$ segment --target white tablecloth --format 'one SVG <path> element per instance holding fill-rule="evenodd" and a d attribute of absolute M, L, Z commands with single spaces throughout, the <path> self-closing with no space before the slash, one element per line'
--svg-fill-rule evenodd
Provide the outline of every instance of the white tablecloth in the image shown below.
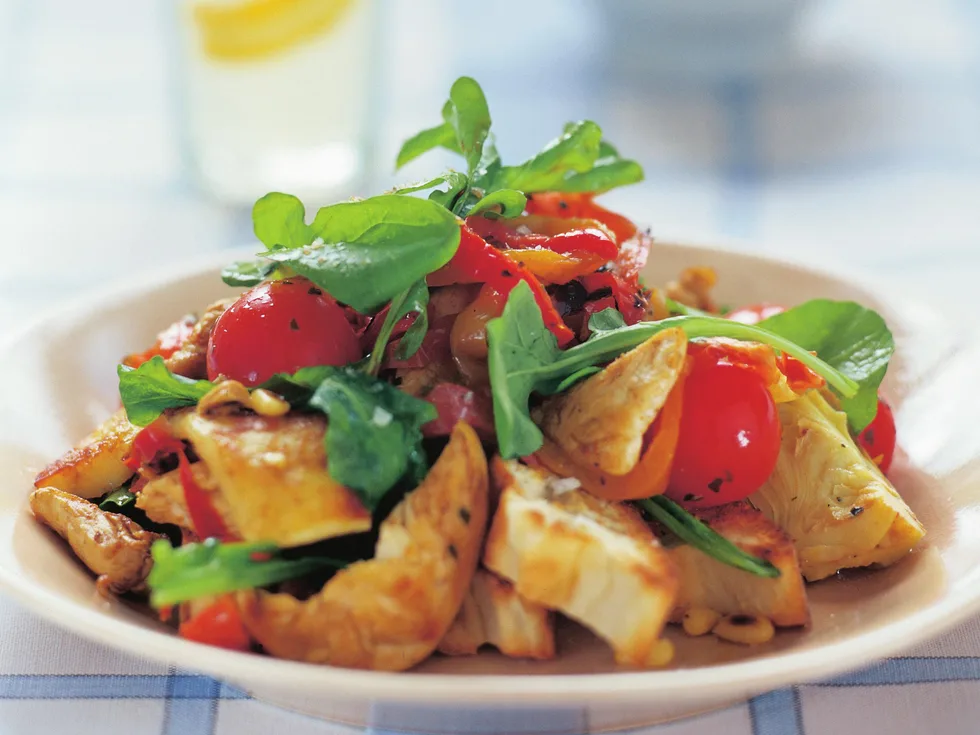
<path fill-rule="evenodd" d="M 597 118 L 620 148 L 646 165 L 647 182 L 609 195 L 609 204 L 653 225 L 658 235 L 694 238 L 864 273 L 945 311 L 964 334 L 975 330 L 980 270 L 980 5 L 968 2 L 812 2 L 775 74 L 659 79 L 655 72 L 620 73 L 624 58 L 639 59 L 640 48 L 619 48 L 599 4 L 578 0 L 468 4 L 437 0 L 389 0 L 384 7 L 383 123 L 378 132 L 379 159 L 390 161 L 401 137 L 434 122 L 448 85 L 460 72 L 476 75 L 488 93 L 504 155 L 528 155 L 570 118 Z M 105 282 L 196 253 L 239 245 L 251 239 L 248 212 L 212 202 L 198 192 L 184 163 L 171 0 L 0 0 L 0 325 L 7 327 L 69 295 L 97 292 Z M 63 731 L 77 733 L 352 733 L 356 731 L 273 709 L 209 679 L 125 656 L 57 630 L 0 595 L 0 734 Z M 725 732 L 734 735 L 889 733 L 976 733 L 980 723 L 980 619 L 915 651 L 834 681 L 780 690 L 727 710 L 643 733 Z M 376 190 L 394 181 L 387 167 L 373 178 Z"/>

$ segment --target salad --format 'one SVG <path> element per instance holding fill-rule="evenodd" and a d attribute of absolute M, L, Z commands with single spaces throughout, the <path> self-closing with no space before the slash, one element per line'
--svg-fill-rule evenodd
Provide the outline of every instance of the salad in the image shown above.
<path fill-rule="evenodd" d="M 626 667 L 666 666 L 675 654 L 666 626 L 742 644 L 765 643 L 780 629 L 808 625 L 807 585 L 850 568 L 893 565 L 917 546 L 926 532 L 887 478 L 895 447 L 895 423 L 878 390 L 895 346 L 882 316 L 854 302 L 818 299 L 791 307 L 763 303 L 726 311 L 711 296 L 717 275 L 709 266 L 690 267 L 668 284 L 646 283 L 641 271 L 658 253 L 650 233 L 596 202 L 598 194 L 642 179 L 641 166 L 619 154 L 592 121 L 570 123 L 538 155 L 506 165 L 496 150 L 486 98 L 473 78 L 454 82 L 439 123 L 404 142 L 397 166 L 439 147 L 461 155 L 463 165 L 424 182 L 320 208 L 311 219 L 295 196 L 272 192 L 254 203 L 254 228 L 263 252 L 223 269 L 222 279 L 237 290 L 197 315 L 178 318 L 147 350 L 125 356 L 118 368 L 121 409 L 72 450 L 39 473 L 29 503 L 36 518 L 65 538 L 105 594 L 141 599 L 182 636 L 204 644 L 341 667 L 405 671 L 433 655 L 471 655 L 488 645 L 513 658 L 553 659 L 557 619 L 571 619 L 607 642 L 616 662 Z"/>

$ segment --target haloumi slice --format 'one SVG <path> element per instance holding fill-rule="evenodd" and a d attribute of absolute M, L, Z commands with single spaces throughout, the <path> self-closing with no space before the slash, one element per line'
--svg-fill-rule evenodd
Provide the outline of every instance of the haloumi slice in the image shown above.
<path fill-rule="evenodd" d="M 696 511 L 696 516 L 716 532 L 750 554 L 768 560 L 780 570 L 781 574 L 778 578 L 763 578 L 720 562 L 687 544 L 668 546 L 667 551 L 679 571 L 680 587 L 671 620 L 678 623 L 689 608 L 707 608 L 724 615 L 753 615 L 766 617 L 777 626 L 803 626 L 809 622 L 808 601 L 793 542 L 787 535 L 757 510 L 742 502 Z"/>
<path fill-rule="evenodd" d="M 586 626 L 609 643 L 619 664 L 643 667 L 652 661 L 661 633 L 676 598 L 678 579 L 675 567 L 638 512 L 630 506 L 600 500 L 579 489 L 571 489 L 573 481 L 497 457 L 493 463 L 493 479 L 503 488 L 487 539 L 483 560 L 487 568 L 512 582 L 518 594 L 531 601 L 559 611 Z"/>
<path fill-rule="evenodd" d="M 508 657 L 547 660 L 555 657 L 554 621 L 552 613 L 544 607 L 528 600 L 517 593 L 513 584 L 482 568 L 476 571 L 468 593 L 452 626 L 436 650 L 447 655 L 475 655 L 483 645 L 491 645 Z"/>

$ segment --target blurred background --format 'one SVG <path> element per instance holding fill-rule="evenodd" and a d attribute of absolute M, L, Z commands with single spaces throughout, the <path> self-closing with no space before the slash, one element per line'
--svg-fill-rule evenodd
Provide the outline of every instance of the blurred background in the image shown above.
<path fill-rule="evenodd" d="M 607 194 L 604 202 L 653 227 L 654 234 L 781 256 L 888 282 L 903 293 L 953 313 L 977 304 L 974 283 L 980 271 L 980 3 L 906 0 L 499 0 L 485 3 L 416 0 L 0 0 L 0 324 L 6 327 L 62 299 L 199 254 L 251 242 L 250 202 L 272 188 L 301 194 L 310 208 L 438 173 L 450 160 L 435 153 L 394 174 L 394 156 L 402 139 L 439 121 L 439 110 L 456 75 L 472 74 L 485 86 L 503 159 L 516 161 L 540 149 L 569 119 L 594 118 L 623 154 L 644 164 L 646 182 Z"/>

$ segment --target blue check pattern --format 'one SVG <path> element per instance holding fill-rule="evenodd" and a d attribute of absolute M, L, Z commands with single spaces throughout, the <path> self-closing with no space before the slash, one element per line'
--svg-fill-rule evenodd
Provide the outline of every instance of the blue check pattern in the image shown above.
<path fill-rule="evenodd" d="M 612 140 L 646 165 L 646 183 L 609 194 L 609 205 L 656 223 L 658 235 L 745 240 L 740 247 L 869 272 L 950 311 L 976 311 L 980 257 L 975 236 L 980 226 L 980 4 L 969 0 L 930 2 L 815 1 L 801 22 L 796 50 L 771 74 L 660 78 L 641 64 L 644 50 L 604 33 L 603 4 L 576 0 L 500 0 L 489 17 L 484 6 L 444 0 L 381 0 L 382 115 L 376 130 L 378 160 L 389 162 L 403 137 L 431 123 L 451 80 L 459 73 L 475 74 L 486 87 L 504 157 L 523 157 L 555 133 L 557 121 L 588 116 L 601 121 Z M 252 238 L 247 211 L 210 202 L 195 189 L 183 126 L 174 0 L 0 0 L 0 283 L 0 326 L 13 323 L 58 298 L 95 290 L 108 279 L 200 253 L 242 244 Z M 197 735 L 282 732 L 350 735 L 365 732 L 278 710 L 210 678 L 127 656 L 50 627 L 0 595 L 0 735 L 55 731 Z M 715 732 L 737 735 L 846 735 L 850 733 L 977 733 L 980 727 L 980 620 L 974 620 L 912 652 L 827 681 L 780 689 L 727 709 L 685 721 L 633 731 L 638 735 L 674 735 Z M 589 732 L 587 717 L 539 712 L 521 726 Z M 460 29 L 507 20 L 521 18 L 492 33 L 493 54 L 485 43 L 459 43 Z M 386 165 L 378 167 L 367 193 L 396 182 Z M 45 252 L 45 290 L 23 275 L 37 271 L 37 252 Z M 411 166 L 399 180 L 429 174 L 438 161 Z M 514 730 L 514 719 L 500 712 L 500 733 Z M 391 720 L 379 706 L 375 720 L 388 728 Z M 439 47 L 439 57 L 418 52 Z"/>

